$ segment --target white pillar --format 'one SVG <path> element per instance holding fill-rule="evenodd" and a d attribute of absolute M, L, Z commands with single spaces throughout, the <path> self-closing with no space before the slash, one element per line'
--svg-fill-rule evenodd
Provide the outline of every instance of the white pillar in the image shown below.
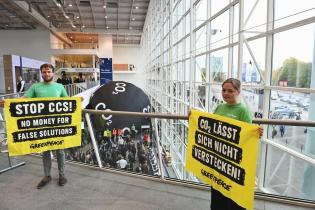
<path fill-rule="evenodd" d="M 99 47 L 98 52 L 98 56 L 101 60 L 102 58 L 102 64 L 100 64 L 100 83 L 101 85 L 107 83 L 109 79 L 110 80 L 113 80 L 113 69 L 112 65 L 110 69 L 106 69 L 104 66 L 107 62 L 107 61 L 112 63 L 113 65 L 113 49 L 112 36 L 110 35 L 105 35 L 99 34 L 98 37 L 98 43 Z"/>
<path fill-rule="evenodd" d="M 101 58 L 113 58 L 113 51 L 112 36 L 110 35 L 105 35 L 99 34 L 98 37 L 98 46 L 99 44 L 98 57 Z"/>
<path fill-rule="evenodd" d="M 307 199 L 315 200 L 315 166 L 308 164 L 305 169 L 302 190 L 304 194 L 305 194 Z M 307 130 L 307 134 L 305 146 L 305 151 L 306 155 L 311 156 L 309 157 L 315 158 L 315 127 L 308 127 Z M 314 93 L 310 93 L 310 103 L 308 113 L 308 120 L 315 120 L 315 95 Z M 311 79 L 310 88 L 315 88 L 315 35 L 315 25 L 314 27 L 314 36 L 313 57 L 313 62 L 311 74 Z"/>

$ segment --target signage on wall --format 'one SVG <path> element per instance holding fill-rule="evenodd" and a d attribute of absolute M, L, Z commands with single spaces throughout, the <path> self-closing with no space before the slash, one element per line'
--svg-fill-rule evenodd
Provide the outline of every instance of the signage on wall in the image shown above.
<path fill-rule="evenodd" d="M 112 65 L 112 58 L 100 58 L 100 85 L 102 85 L 108 83 L 108 82 L 113 80 Z"/>

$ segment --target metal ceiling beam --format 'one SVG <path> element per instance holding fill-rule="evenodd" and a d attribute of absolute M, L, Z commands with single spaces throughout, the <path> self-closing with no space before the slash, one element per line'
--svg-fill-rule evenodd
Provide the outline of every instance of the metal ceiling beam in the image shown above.
<path fill-rule="evenodd" d="M 82 32 L 86 33 L 103 34 L 107 34 L 111 35 L 122 43 L 130 43 L 133 39 L 128 37 L 135 35 L 141 37 L 143 33 L 143 22 L 145 22 L 146 12 L 149 4 L 149 0 L 106 0 L 103 2 L 113 2 L 112 6 L 107 7 L 105 10 L 101 9 L 103 1 L 100 0 L 96 1 L 89 0 L 90 4 L 86 7 L 81 7 L 79 3 L 81 0 L 71 0 L 73 7 L 69 8 L 65 2 L 70 3 L 70 0 L 61 0 L 62 7 L 57 7 L 58 0 L 0 0 L 0 2 L 10 2 L 10 8 L 16 8 L 14 11 L 25 16 L 26 20 L 31 21 L 37 26 L 37 22 L 41 24 L 53 33 L 61 34 L 57 37 L 62 36 L 62 33 L 78 33 Z M 50 24 L 51 20 L 62 24 L 61 28 L 55 27 Z M 73 18 L 66 18 L 66 15 L 69 15 L 68 11 L 73 14 Z M 85 25 L 84 31 L 77 30 L 81 25 Z M 29 7 L 30 2 L 33 7 L 31 12 L 29 12 Z M 108 24 L 111 24 L 109 29 L 105 29 Z M 135 6 L 138 6 L 137 10 L 133 10 Z M 67 40 L 69 44 L 72 44 L 71 40 Z M 70 27 L 75 25 L 77 29 Z M 130 30 L 130 26 L 134 26 L 132 30 Z M 80 20 L 75 18 L 79 15 Z M 19 8 L 25 11 L 21 12 Z M 105 21 L 105 28 L 104 25 L 103 18 Z M 48 19 L 47 15 L 51 15 Z M 136 20 L 132 20 L 133 16 Z M 18 19 L 14 19 L 14 21 L 18 21 Z M 50 13 L 51 10 L 54 13 Z M 105 14 L 107 17 L 105 20 Z M 4 25 L 1 26 L 3 29 Z"/>
<path fill-rule="evenodd" d="M 17 12 L 13 11 L 12 10 L 9 4 L 8 6 L 8 3 L 10 2 L 4 1 L 0 1 L 0 3 L 2 6 L 4 8 L 12 14 L 13 14 L 18 18 L 24 23 L 28 25 L 31 29 L 36 29 L 36 28 L 33 24 L 28 21 Z M 28 9 L 26 10 L 27 12 L 29 8 L 29 4 L 27 8 L 28 8 Z M 9 16 L 8 19 L 10 19 Z M 10 3 L 11 5 L 11 0 Z"/>
<path fill-rule="evenodd" d="M 119 4 L 119 0 L 118 1 L 117 6 L 118 4 L 117 9 L 117 27 L 119 30 L 119 9 L 120 5 Z"/>
<path fill-rule="evenodd" d="M 108 16 L 106 8 L 104 8 L 104 12 L 105 26 L 106 30 L 107 28 L 108 27 L 109 27 L 107 22 Z M 104 0 L 104 4 L 103 7 L 105 5 L 105 1 Z M 97 12 L 97 14 L 98 14 L 98 13 Z M 101 15 L 101 14 L 100 13 L 100 15 Z M 106 18 L 105 19 L 105 17 L 106 17 Z"/>
<path fill-rule="evenodd" d="M 28 3 L 27 3 L 23 1 L 13 1 L 14 3 L 15 4 L 20 8 L 26 12 L 35 19 L 41 24 L 47 28 L 51 30 L 55 30 L 55 27 L 53 26 L 49 27 L 49 22 L 40 14 L 35 10 L 32 10 L 32 12 L 29 12 Z"/>
<path fill-rule="evenodd" d="M 56 36 L 67 44 L 71 45 L 73 43 L 70 40 L 66 39 L 58 34 L 55 27 L 49 24 L 49 21 L 48 21 L 40 14 L 36 11 L 34 10 L 31 11 L 33 12 L 29 12 L 28 3 L 27 3 L 23 1 L 14 1 L 15 4 L 20 8 L 26 12 L 31 16 L 34 18 L 41 24 L 49 30 Z"/>
<path fill-rule="evenodd" d="M 128 26 L 129 30 L 131 26 L 130 27 L 131 23 L 132 16 L 133 8 L 134 0 L 132 0 L 132 2 L 130 12 L 129 22 Z"/>
<path fill-rule="evenodd" d="M 74 27 L 74 24 L 72 20 L 71 21 L 69 17 L 68 19 L 66 17 L 67 15 L 63 7 L 63 5 L 60 6 L 62 7 L 58 7 L 57 5 L 60 3 L 55 0 L 52 0 L 55 4 L 57 8 L 59 8 L 59 9 L 63 15 L 66 20 L 68 20 L 71 26 L 72 27 Z"/>
<path fill-rule="evenodd" d="M 142 30 L 135 30 L 119 29 L 120 30 L 114 29 L 97 29 L 85 28 L 84 32 L 87 33 L 104 34 L 114 34 L 123 35 L 127 34 L 132 35 L 137 35 L 141 36 L 142 34 Z M 66 33 L 81 33 L 77 31 L 73 31 L 69 29 L 56 29 L 57 32 Z"/>
<path fill-rule="evenodd" d="M 129 18 L 121 18 L 118 20 L 122 21 L 129 22 Z M 114 18 L 107 17 L 107 21 L 116 21 L 116 19 Z M 140 19 L 133 21 L 134 22 L 144 22 L 144 20 L 138 20 Z"/>
<path fill-rule="evenodd" d="M 80 8 L 77 2 L 77 0 L 74 1 L 76 6 L 78 10 L 79 15 L 80 19 L 79 17 L 81 24 L 80 23 L 81 26 L 84 25 L 82 16 Z"/>
<path fill-rule="evenodd" d="M 91 0 L 90 2 L 90 7 L 92 15 L 92 17 L 94 28 L 96 28 L 96 23 L 93 9 L 92 2 Z"/>
<path fill-rule="evenodd" d="M 106 10 L 107 15 L 115 15 L 117 14 L 117 10 L 113 11 L 114 10 L 109 10 L 108 8 L 104 9 Z M 121 10 L 121 9 L 120 7 L 120 12 L 119 14 L 129 15 L 130 14 L 130 10 L 126 11 L 125 10 Z M 134 13 L 134 15 L 144 17 L 146 16 L 146 13 L 144 12 L 136 12 L 138 13 Z M 95 15 L 103 15 L 103 11 L 99 10 L 97 10 L 96 12 L 95 10 Z M 82 15 L 87 14 L 89 13 L 87 12 L 82 11 L 82 13 L 81 11 Z"/>

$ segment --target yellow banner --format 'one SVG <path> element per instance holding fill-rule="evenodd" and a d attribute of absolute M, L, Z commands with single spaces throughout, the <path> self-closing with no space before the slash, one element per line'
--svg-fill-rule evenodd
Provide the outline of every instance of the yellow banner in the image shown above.
<path fill-rule="evenodd" d="M 13 156 L 34 153 L 39 153 L 45 151 L 81 146 L 81 98 L 69 97 L 64 97 L 62 98 L 36 98 L 28 99 L 24 98 L 16 99 L 9 99 L 5 100 L 5 114 L 7 133 L 9 155 Z"/>
<path fill-rule="evenodd" d="M 219 191 L 225 196 L 233 200 L 239 205 L 247 209 L 253 209 L 254 201 L 254 191 L 256 167 L 258 145 L 259 139 L 258 126 L 239 121 L 225 117 L 196 110 L 192 110 L 189 120 L 188 139 L 188 143 L 186 157 L 186 166 L 187 170 L 193 173 L 197 178 L 210 185 L 215 189 Z"/>

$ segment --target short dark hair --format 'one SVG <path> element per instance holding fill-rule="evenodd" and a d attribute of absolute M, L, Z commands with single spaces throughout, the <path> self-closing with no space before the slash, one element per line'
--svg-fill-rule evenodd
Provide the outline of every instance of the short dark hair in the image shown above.
<path fill-rule="evenodd" d="M 241 89 L 241 84 L 240 80 L 234 78 L 230 78 L 226 79 L 223 83 L 222 86 L 222 88 L 225 83 L 228 83 L 232 84 L 233 87 L 238 91 L 242 90 Z"/>
<path fill-rule="evenodd" d="M 54 72 L 54 68 L 53 65 L 46 63 L 44 65 L 43 63 L 40 67 L 40 69 L 41 73 L 43 68 L 48 68 L 52 69 L 53 73 Z"/>

